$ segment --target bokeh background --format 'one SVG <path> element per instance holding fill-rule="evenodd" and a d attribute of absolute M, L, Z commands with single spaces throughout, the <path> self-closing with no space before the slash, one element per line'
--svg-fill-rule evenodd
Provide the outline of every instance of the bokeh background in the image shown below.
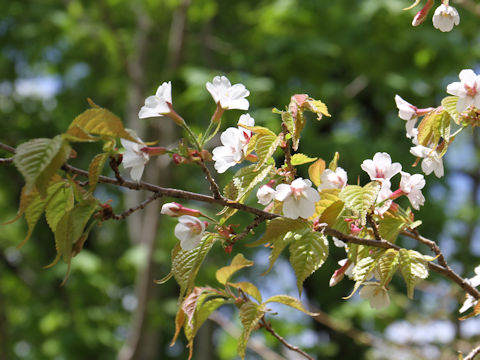
<path fill-rule="evenodd" d="M 445 95 L 446 84 L 456 80 L 461 68 L 478 68 L 480 52 L 479 19 L 474 2 L 467 0 L 452 2 L 460 12 L 461 24 L 448 34 L 434 29 L 429 18 L 418 29 L 409 26 L 416 10 L 400 11 L 411 3 L 406 0 L 234 0 L 89 0 L 0 0 L 0 142 L 15 146 L 34 137 L 51 137 L 66 130 L 73 118 L 87 108 L 87 96 L 117 114 L 146 141 L 159 140 L 160 145 L 173 146 L 181 135 L 169 119 L 140 121 L 136 115 L 144 100 L 164 81 L 172 80 L 174 106 L 197 132 L 205 128 L 215 107 L 204 85 L 216 75 L 227 75 L 233 83 L 243 82 L 250 91 L 250 112 L 258 124 L 279 130 L 279 119 L 270 109 L 284 107 L 293 93 L 306 93 L 327 103 L 332 117 L 309 122 L 301 142 L 301 152 L 330 160 L 336 150 L 341 154 L 339 165 L 348 170 L 350 183 L 367 180 L 359 164 L 379 151 L 386 151 L 409 172 L 415 172 L 403 123 L 398 117 L 393 97 L 396 93 L 419 107 L 435 106 Z M 39 223 L 32 238 L 20 250 L 16 248 L 27 232 L 24 220 L 0 228 L 0 359 L 187 359 L 184 337 L 171 347 L 178 289 L 173 280 L 161 286 L 152 282 L 170 272 L 169 253 L 177 241 L 173 236 L 174 219 L 159 216 L 160 201 L 122 222 L 106 222 L 92 232 L 83 251 L 75 259 L 67 285 L 60 287 L 66 268 L 62 264 L 44 271 L 55 255 L 54 240 L 44 220 Z M 457 321 L 458 309 L 464 294 L 434 274 L 416 290 L 414 302 L 407 299 L 401 278 L 391 283 L 392 305 L 378 312 L 356 296 L 349 301 L 341 300 L 353 287 L 348 279 L 331 289 L 327 284 L 343 253 L 332 246 L 328 262 L 306 281 L 303 301 L 322 313 L 316 320 L 279 305 L 278 315 L 269 317 L 278 332 L 319 359 L 452 359 L 458 349 L 467 352 L 480 340 L 479 320 Z M 447 174 L 443 179 L 427 176 L 426 204 L 416 216 L 423 221 L 420 231 L 441 245 L 454 269 L 469 278 L 480 261 L 479 189 L 480 185 L 478 132 L 468 132 L 457 138 L 445 160 Z M 264 296 L 282 293 L 297 296 L 293 274 L 286 260 L 280 260 L 268 277 L 259 276 L 266 269 L 268 252 L 237 244 L 231 256 L 218 247 L 209 255 L 196 283 L 215 285 L 215 268 L 228 264 L 235 253 L 242 251 L 257 264 L 239 275 L 254 281 Z M 239 323 L 233 308 L 222 308 L 199 332 L 194 359 L 235 359 Z M 173 166 L 167 156 L 150 161 L 145 179 L 160 185 L 209 193 L 201 173 L 195 166 Z M 23 181 L 12 165 L 0 168 L 0 222 L 14 218 Z M 259 332 L 254 334 L 246 359 L 296 359 L 267 333 Z M 146 194 L 135 194 L 99 185 L 95 196 L 111 203 L 118 212 L 140 202 Z M 92 145 L 79 145 L 73 164 L 84 168 L 100 149 Z M 233 126 L 242 112 L 230 111 L 224 117 L 225 126 Z M 428 249 L 406 239 L 399 239 L 400 244 L 428 253 Z M 200 204 L 184 203 L 214 215 L 220 209 Z M 245 224 L 253 219 L 239 214 L 231 222 Z M 223 187 L 233 172 L 216 177 Z"/>

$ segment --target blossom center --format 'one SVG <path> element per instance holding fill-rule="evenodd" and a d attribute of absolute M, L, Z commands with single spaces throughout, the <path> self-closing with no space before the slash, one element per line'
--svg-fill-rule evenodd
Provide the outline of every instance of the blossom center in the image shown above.
<path fill-rule="evenodd" d="M 477 94 L 477 90 L 475 82 L 471 88 L 468 84 L 464 84 L 465 92 L 466 90 L 467 95 L 472 97 L 476 95 Z"/>
<path fill-rule="evenodd" d="M 305 196 L 305 191 L 304 193 L 303 188 L 299 188 L 295 187 L 292 186 L 291 188 L 292 194 L 295 200 L 299 200 L 301 198 Z"/>

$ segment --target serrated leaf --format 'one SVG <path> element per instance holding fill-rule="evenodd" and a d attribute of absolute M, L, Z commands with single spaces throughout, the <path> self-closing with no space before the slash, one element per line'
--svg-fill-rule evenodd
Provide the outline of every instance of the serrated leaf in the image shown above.
<path fill-rule="evenodd" d="M 264 304 L 266 304 L 270 302 L 275 302 L 280 303 L 286 305 L 303 312 L 304 313 L 311 316 L 316 316 L 319 314 L 317 313 L 313 313 L 305 309 L 302 303 L 297 299 L 293 297 L 286 295 L 276 295 L 271 297 L 264 302 Z"/>
<path fill-rule="evenodd" d="M 96 108 L 88 109 L 74 119 L 67 131 L 68 135 L 78 134 L 76 127 L 81 129 L 88 134 L 116 137 L 127 139 L 134 142 L 138 141 L 126 131 L 120 119 L 116 115 L 105 109 L 98 107 Z"/>
<path fill-rule="evenodd" d="M 249 339 L 251 333 L 265 314 L 265 310 L 263 305 L 259 305 L 252 302 L 244 302 L 240 308 L 239 316 L 243 326 L 243 330 L 241 335 L 238 341 L 238 346 L 237 350 L 239 355 L 243 360 L 245 357 L 245 352 L 247 343 Z"/>
<path fill-rule="evenodd" d="M 449 96 L 442 99 L 441 104 L 443 107 L 448 113 L 457 125 L 460 125 L 461 121 L 460 120 L 460 115 L 458 111 L 456 106 L 458 101 L 458 97 L 456 96 Z"/>
<path fill-rule="evenodd" d="M 89 191 L 93 193 L 95 189 L 98 182 L 99 177 L 109 156 L 107 153 L 100 153 L 102 154 L 97 154 L 92 160 L 89 166 Z"/>
<path fill-rule="evenodd" d="M 377 252 L 368 256 L 363 257 L 359 259 L 352 270 L 352 274 L 353 280 L 362 282 L 366 280 L 370 275 L 375 268 L 379 255 Z"/>
<path fill-rule="evenodd" d="M 328 111 L 326 104 L 319 100 L 312 99 L 308 99 L 306 102 L 307 106 L 306 105 L 305 110 L 308 110 L 316 114 L 317 114 L 317 119 L 320 120 L 323 116 L 324 115 L 329 117 L 331 116 Z"/>
<path fill-rule="evenodd" d="M 295 272 L 297 280 L 297 286 L 300 296 L 301 294 L 304 280 L 319 268 L 324 262 L 328 256 L 328 240 L 324 234 L 312 231 L 306 231 L 297 238 L 289 245 L 290 257 L 289 261 Z"/>
<path fill-rule="evenodd" d="M 324 189 L 319 192 L 320 197 L 320 201 L 318 201 L 315 205 L 315 212 L 311 219 L 317 218 L 317 217 L 321 216 L 326 209 L 339 200 L 340 189 Z"/>
<path fill-rule="evenodd" d="M 382 218 L 378 222 L 378 230 L 381 237 L 386 240 L 390 242 L 395 242 L 396 239 L 399 233 L 407 227 L 403 218 L 394 215 L 388 212 L 386 212 Z"/>
<path fill-rule="evenodd" d="M 256 165 L 255 170 L 260 169 L 272 156 L 275 152 L 279 145 L 282 137 L 275 135 L 273 132 L 272 134 L 262 135 L 258 135 L 255 146 L 255 150 L 258 157 L 258 161 Z"/>
<path fill-rule="evenodd" d="M 428 278 L 428 265 L 423 255 L 413 250 L 399 249 L 399 264 L 401 272 L 406 284 L 407 288 L 407 296 L 412 300 L 415 286 L 424 279 Z"/>
<path fill-rule="evenodd" d="M 193 249 L 187 251 L 176 248 L 172 252 L 172 272 L 175 279 L 180 287 L 179 302 L 183 299 L 184 295 L 189 294 L 192 290 L 194 286 L 194 282 L 199 269 L 205 258 L 212 247 L 216 239 L 214 235 L 210 233 L 206 233 L 200 245 Z"/>
<path fill-rule="evenodd" d="M 249 126 L 241 124 L 238 124 L 238 126 L 246 129 L 251 131 L 256 134 L 263 135 L 267 135 L 276 136 L 276 134 L 269 129 L 261 126 Z"/>
<path fill-rule="evenodd" d="M 381 187 L 380 182 L 374 181 L 369 183 L 363 187 L 356 185 L 348 185 L 340 192 L 339 197 L 345 204 L 346 208 L 352 211 L 361 221 L 361 225 L 364 226 L 366 222 L 366 217 L 367 213 L 371 210 L 374 205 L 379 191 Z"/>
<path fill-rule="evenodd" d="M 49 200 L 46 206 L 45 210 L 45 214 L 47 222 L 51 230 L 55 233 L 56 227 L 61 218 L 68 212 L 73 208 L 74 202 L 73 189 L 69 186 L 64 186 L 59 189 Z"/>
<path fill-rule="evenodd" d="M 288 245 L 295 240 L 294 236 L 295 232 L 290 231 L 289 232 L 284 235 L 286 236 L 280 237 L 273 242 L 271 246 L 272 250 L 269 256 L 269 266 L 267 270 L 263 273 L 261 275 L 263 276 L 270 272 L 270 271 L 273 267 L 274 264 L 280 255 L 283 251 Z"/>
<path fill-rule="evenodd" d="M 217 270 L 216 274 L 216 278 L 218 282 L 224 285 L 228 282 L 231 276 L 236 272 L 246 267 L 253 266 L 254 262 L 246 259 L 243 254 L 239 253 L 233 259 L 230 265 L 221 268 Z"/>
<path fill-rule="evenodd" d="M 233 283 L 229 282 L 228 284 L 231 288 L 232 287 L 242 290 L 245 293 L 251 296 L 256 300 L 259 302 L 262 302 L 262 297 L 260 292 L 257 287 L 253 284 L 249 282 L 237 282 Z"/>
<path fill-rule="evenodd" d="M 311 158 L 306 155 L 302 153 L 295 153 L 291 158 L 291 164 L 295 166 L 304 164 L 312 162 L 318 159 L 316 158 Z"/>
<path fill-rule="evenodd" d="M 22 144 L 17 147 L 14 157 L 14 163 L 25 179 L 27 191 L 31 191 L 35 184 L 42 197 L 46 195 L 46 189 L 50 180 L 55 173 L 68 158 L 71 149 L 67 142 L 64 141 L 60 134 L 52 139 L 41 138 L 32 140 Z"/>
<path fill-rule="evenodd" d="M 442 135 L 449 138 L 450 134 L 450 120 L 451 118 L 448 112 L 441 107 L 432 111 L 426 115 L 420 123 L 418 127 L 418 136 L 417 136 L 419 145 L 427 146 L 431 143 L 437 145 Z"/>
<path fill-rule="evenodd" d="M 310 165 L 308 171 L 310 180 L 311 180 L 314 185 L 318 187 L 321 183 L 320 178 L 326 167 L 326 163 L 323 159 L 319 159 L 314 162 L 314 163 Z"/>
<path fill-rule="evenodd" d="M 246 246 L 251 247 L 262 245 L 268 243 L 275 243 L 279 239 L 284 238 L 287 233 L 291 231 L 294 232 L 303 229 L 308 229 L 309 227 L 308 223 L 304 220 L 298 219 L 292 219 L 283 217 L 280 217 L 267 221 L 266 231 L 264 235 L 258 240 Z"/>
<path fill-rule="evenodd" d="M 27 234 L 25 238 L 17 247 L 22 247 L 28 240 L 32 234 L 36 224 L 42 215 L 49 200 L 60 188 L 64 186 L 64 182 L 56 182 L 51 184 L 47 191 L 47 196 L 43 199 L 38 192 L 36 194 L 32 200 L 29 204 L 25 211 L 25 218 L 27 222 L 28 230 Z"/>
<path fill-rule="evenodd" d="M 387 285 L 396 271 L 399 264 L 399 252 L 394 249 L 389 249 L 377 260 L 377 270 L 380 277 L 380 284 L 383 286 Z"/>

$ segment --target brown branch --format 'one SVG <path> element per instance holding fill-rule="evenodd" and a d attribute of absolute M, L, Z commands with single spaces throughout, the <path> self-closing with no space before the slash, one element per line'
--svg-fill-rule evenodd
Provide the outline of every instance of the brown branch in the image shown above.
<path fill-rule="evenodd" d="M 135 190 L 145 190 L 157 193 L 161 196 L 192 200 L 224 206 L 232 208 L 261 217 L 264 220 L 270 220 L 281 216 L 271 213 L 233 201 L 223 198 L 216 199 L 212 196 L 205 195 L 177 189 L 165 188 L 144 182 L 124 181 L 122 184 L 119 180 L 104 176 L 100 176 L 97 182 L 108 184 L 115 185 Z M 327 226 L 321 228 L 318 230 L 330 236 L 334 236 L 345 242 L 388 249 L 389 248 L 400 250 L 400 247 L 385 240 L 378 240 L 361 238 L 346 234 Z M 457 274 L 449 267 L 438 265 L 430 262 L 428 264 L 430 270 L 434 271 L 450 279 L 475 298 L 480 301 L 480 292 L 469 284 L 468 282 Z M 81 176 L 88 177 L 88 171 L 76 168 L 68 164 L 64 164 L 62 168 L 69 173 L 76 174 Z M 420 237 L 426 243 L 430 240 Z M 0 142 L 0 148 L 4 148 Z"/>
<path fill-rule="evenodd" d="M 296 346 L 292 345 L 289 343 L 273 329 L 270 323 L 265 320 L 265 317 L 262 317 L 261 322 L 260 322 L 268 332 L 269 332 L 286 347 L 291 350 L 296 352 L 303 356 L 307 359 L 312 360 L 314 360 L 314 358 Z"/>
<path fill-rule="evenodd" d="M 438 257 L 438 261 L 440 265 L 447 268 L 448 266 L 442 252 L 436 243 L 422 236 L 415 230 L 411 231 L 402 231 L 401 234 L 416 240 L 421 243 L 428 246 Z"/>
<path fill-rule="evenodd" d="M 372 214 L 368 214 L 367 216 L 367 220 L 373 231 L 375 239 L 378 241 L 381 241 L 382 239 L 379 233 L 379 231 L 377 225 L 373 219 L 371 215 Z"/>
<path fill-rule="evenodd" d="M 119 167 L 120 164 L 122 160 L 122 157 L 118 158 L 111 156 L 110 158 L 109 165 L 110 167 L 114 172 L 116 178 L 119 182 L 120 185 L 122 185 L 125 181 L 121 175 L 118 167 Z"/>
<path fill-rule="evenodd" d="M 13 163 L 13 158 L 0 158 L 0 164 L 8 164 Z"/>
<path fill-rule="evenodd" d="M 207 180 L 210 185 L 210 189 L 215 199 L 221 199 L 223 198 L 219 190 L 219 188 L 217 184 L 213 178 L 209 170 L 202 158 L 202 160 L 198 161 L 198 163 L 202 169 L 205 175 Z"/>
<path fill-rule="evenodd" d="M 16 149 L 8 145 L 1 143 L 0 144 L 0 149 L 4 150 L 11 153 L 15 154 L 16 150 Z"/>
<path fill-rule="evenodd" d="M 282 123 L 282 128 L 283 140 L 284 144 L 281 147 L 285 155 L 285 161 L 287 174 L 286 175 L 287 182 L 291 183 L 294 180 L 296 172 L 296 169 L 292 166 L 291 161 L 291 151 L 290 147 L 289 142 L 286 138 L 288 131 L 286 124 Z"/>
<path fill-rule="evenodd" d="M 475 348 L 462 360 L 473 360 L 479 353 L 480 355 L 480 346 L 479 346 Z"/>
<path fill-rule="evenodd" d="M 122 220 L 134 213 L 136 211 L 143 209 L 149 204 L 154 201 L 162 197 L 163 196 L 159 193 L 154 193 L 153 195 L 135 207 L 130 208 L 127 210 L 118 215 L 113 215 L 111 218 L 115 220 Z"/>

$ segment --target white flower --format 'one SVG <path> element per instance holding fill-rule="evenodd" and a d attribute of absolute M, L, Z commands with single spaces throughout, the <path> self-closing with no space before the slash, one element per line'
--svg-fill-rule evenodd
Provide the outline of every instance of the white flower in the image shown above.
<path fill-rule="evenodd" d="M 433 172 L 434 172 L 436 176 L 440 178 L 444 175 L 443 161 L 438 152 L 427 147 L 420 145 L 411 148 L 410 153 L 416 156 L 424 159 L 421 164 L 422 170 L 426 175 L 428 175 Z"/>
<path fill-rule="evenodd" d="M 221 142 L 223 146 L 216 147 L 212 152 L 213 157 L 212 158 L 215 162 L 215 168 L 219 173 L 223 173 L 229 168 L 235 165 L 243 160 L 246 153 L 251 136 L 251 131 L 241 127 L 236 128 L 230 127 L 225 130 L 220 136 Z M 240 116 L 238 124 L 249 126 L 254 126 L 255 122 L 253 118 L 248 114 L 245 114 Z"/>
<path fill-rule="evenodd" d="M 448 32 L 452 30 L 454 25 L 459 25 L 460 19 L 458 12 L 455 8 L 441 4 L 435 11 L 432 19 L 434 27 L 444 32 Z"/>
<path fill-rule="evenodd" d="M 333 236 L 332 239 L 335 246 L 340 248 L 342 247 L 346 247 L 347 245 L 346 243 L 340 240 L 336 237 Z"/>
<path fill-rule="evenodd" d="M 162 206 L 161 210 L 161 214 L 162 214 L 174 217 L 178 216 L 178 212 L 181 208 L 180 204 L 173 202 L 171 203 L 166 203 Z"/>
<path fill-rule="evenodd" d="M 364 299 L 368 299 L 371 307 L 376 309 L 380 309 L 389 305 L 390 303 L 388 292 L 384 286 L 382 286 L 378 283 L 366 282 L 360 292 L 360 297 Z"/>
<path fill-rule="evenodd" d="M 165 82 L 159 86 L 155 95 L 154 96 L 150 96 L 145 100 L 145 104 L 140 110 L 138 115 L 140 119 L 162 116 L 171 113 L 170 106 L 168 106 L 172 104 L 171 87 L 171 82 Z"/>
<path fill-rule="evenodd" d="M 423 174 L 416 174 L 412 175 L 405 172 L 401 172 L 400 188 L 407 196 L 414 209 L 419 210 L 419 206 L 423 206 L 425 199 L 421 191 L 421 190 L 425 185 L 425 180 Z"/>
<path fill-rule="evenodd" d="M 138 139 L 140 143 L 136 143 L 125 139 L 121 139 L 122 146 L 125 148 L 125 152 L 123 153 L 122 164 L 124 168 L 132 168 L 130 172 L 130 177 L 137 182 L 141 179 L 145 166 L 149 160 L 149 155 L 145 152 L 141 151 L 146 145 Z"/>
<path fill-rule="evenodd" d="M 474 271 L 475 271 L 476 275 L 474 277 L 469 279 L 469 281 L 470 285 L 474 287 L 478 287 L 480 284 L 480 266 L 477 266 Z"/>
<path fill-rule="evenodd" d="M 466 311 L 477 304 L 478 301 L 472 296 L 469 294 L 467 294 L 466 298 L 462 306 L 459 310 L 459 313 L 462 313 Z"/>
<path fill-rule="evenodd" d="M 315 210 L 315 203 L 320 200 L 319 192 L 312 188 L 312 183 L 308 180 L 303 180 L 302 178 L 298 178 L 290 184 L 279 184 L 276 189 L 275 199 L 283 202 L 283 215 L 289 218 L 296 219 L 299 217 L 304 218 L 308 218 L 314 214 Z"/>
<path fill-rule="evenodd" d="M 458 96 L 458 101 L 456 107 L 458 112 L 462 112 L 472 105 L 478 109 L 480 109 L 480 75 L 476 75 L 474 71 L 470 69 L 465 69 L 460 72 L 459 76 L 460 82 L 454 82 L 448 85 L 446 92 L 452 95 Z"/>
<path fill-rule="evenodd" d="M 390 155 L 384 152 L 379 154 L 379 152 L 374 155 L 373 160 L 368 159 L 363 161 L 361 168 L 369 174 L 371 180 L 380 180 L 378 181 L 388 180 L 395 175 L 401 171 L 401 163 L 394 163 L 392 164 Z"/>
<path fill-rule="evenodd" d="M 211 83 L 207 81 L 206 87 L 209 92 L 212 96 L 215 102 L 220 105 L 223 109 L 231 109 L 248 110 L 249 106 L 249 102 L 246 98 L 250 93 L 243 84 L 236 84 L 232 86 L 229 80 L 224 76 L 216 76 Z"/>
<path fill-rule="evenodd" d="M 256 195 L 258 199 L 258 202 L 263 205 L 267 205 L 274 199 L 276 192 L 273 188 L 267 185 L 262 185 L 258 190 Z"/>
<path fill-rule="evenodd" d="M 319 190 L 326 189 L 334 188 L 341 189 L 345 187 L 347 183 L 347 174 L 343 168 L 337 167 L 335 171 L 329 170 L 331 169 L 326 169 L 322 174 L 320 178 L 321 183 L 318 187 Z"/>
<path fill-rule="evenodd" d="M 398 114 L 399 117 L 404 120 L 407 121 L 406 126 L 407 137 L 410 138 L 414 137 L 413 131 L 417 121 L 418 117 L 417 112 L 417 108 L 403 99 L 398 95 L 396 95 L 395 98 L 396 105 L 399 111 Z"/>
<path fill-rule="evenodd" d="M 198 246 L 200 244 L 203 234 L 205 230 L 205 223 L 201 221 L 197 218 L 192 216 L 187 215 L 183 215 L 178 218 L 179 222 L 175 227 L 174 232 L 175 236 L 180 240 L 181 249 L 186 251 L 191 250 Z"/>
<path fill-rule="evenodd" d="M 376 203 L 377 205 L 381 205 L 375 208 L 375 212 L 377 215 L 381 215 L 385 213 L 390 207 L 393 201 L 389 199 L 391 194 L 392 194 L 391 188 L 391 184 L 389 180 L 384 180 L 381 184 L 381 188 L 377 196 Z"/>

